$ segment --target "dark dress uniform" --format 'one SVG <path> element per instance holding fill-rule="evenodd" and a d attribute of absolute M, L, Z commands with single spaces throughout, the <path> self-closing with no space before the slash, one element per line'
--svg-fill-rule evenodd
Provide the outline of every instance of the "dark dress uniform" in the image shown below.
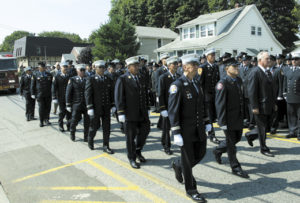
<path fill-rule="evenodd" d="M 300 140 L 300 68 L 298 67 L 293 67 L 289 69 L 291 70 L 287 70 L 285 74 L 284 89 L 284 96 L 286 97 L 287 105 L 288 124 L 289 126 L 289 133 L 288 138 L 294 137 L 298 137 L 298 140 Z"/>
<path fill-rule="evenodd" d="M 172 135 L 181 134 L 183 141 L 183 145 L 181 148 L 181 161 L 176 162 L 177 168 L 183 168 L 184 181 L 186 192 L 191 195 L 197 190 L 197 185 L 192 173 L 192 168 L 202 160 L 206 152 L 206 148 L 207 140 L 205 132 L 205 125 L 210 123 L 206 106 L 205 105 L 205 100 L 202 88 L 198 80 L 191 81 L 184 75 L 183 75 L 173 83 L 170 88 L 170 93 L 168 103 L 168 113 L 171 126 Z"/>
<path fill-rule="evenodd" d="M 273 79 L 273 87 L 276 104 L 278 107 L 279 100 L 276 99 L 280 96 L 280 88 L 281 78 L 282 74 L 281 69 L 276 66 L 270 68 L 270 72 L 272 73 Z M 278 111 L 274 111 L 271 125 L 271 134 L 275 134 L 279 125 L 279 117 Z"/>
<path fill-rule="evenodd" d="M 204 91 L 205 97 L 206 106 L 208 109 L 209 116 L 210 120 L 211 123 L 215 122 L 216 118 L 215 96 L 215 87 L 217 83 L 220 79 L 219 71 L 219 67 L 215 64 L 210 64 L 207 62 L 201 66 L 202 70 L 201 76 L 202 86 Z M 214 127 L 208 134 L 210 139 L 210 140 L 216 142 L 214 143 L 219 143 L 219 142 L 215 137 Z"/>
<path fill-rule="evenodd" d="M 249 99 L 253 110 L 254 109 L 259 109 L 259 114 L 255 115 L 255 119 L 257 124 L 257 128 L 258 134 L 254 133 L 255 134 L 250 134 L 246 137 L 250 143 L 258 137 L 259 137 L 260 147 L 262 153 L 267 155 L 270 151 L 266 144 L 266 133 L 270 130 L 270 126 L 272 121 L 272 115 L 275 109 L 275 96 L 273 86 L 272 76 L 271 72 L 267 70 L 263 71 L 260 67 L 256 67 L 249 73 L 249 82 L 248 87 Z"/>
<path fill-rule="evenodd" d="M 59 110 L 60 110 L 59 114 L 59 118 L 58 123 L 61 131 L 64 131 L 63 124 L 63 120 L 66 116 L 67 124 L 67 128 L 68 132 L 70 130 L 71 114 L 71 113 L 66 110 L 66 91 L 69 79 L 69 75 L 62 74 L 60 71 L 54 78 L 52 85 L 52 98 L 58 100 Z"/>
<path fill-rule="evenodd" d="M 167 72 L 168 72 L 168 68 L 167 67 L 163 65 L 164 66 L 162 66 L 157 70 L 155 72 L 155 84 L 156 94 L 157 94 L 156 96 L 158 97 L 158 92 L 159 78 L 161 75 Z M 157 125 L 157 126 L 160 130 L 162 127 L 162 117 L 160 114 L 159 119 Z"/>
<path fill-rule="evenodd" d="M 221 155 L 221 154 L 226 152 L 228 153 L 228 157 L 232 171 L 239 170 L 241 169 L 241 166 L 237 159 L 236 154 L 236 145 L 241 139 L 243 131 L 243 118 L 244 106 L 242 88 L 242 80 L 238 77 L 234 79 L 227 75 L 227 76 L 219 81 L 216 87 L 216 107 L 218 118 L 218 123 L 222 130 L 223 129 L 227 140 L 221 141 L 219 146 L 215 149 L 214 153 Z"/>
<path fill-rule="evenodd" d="M 75 77 L 70 78 L 69 82 L 67 86 L 66 95 L 66 103 L 67 107 L 71 107 L 72 109 L 72 115 L 70 128 L 71 140 L 74 141 L 75 139 L 75 135 L 76 127 L 78 123 L 81 119 L 83 114 L 84 116 L 84 141 L 87 141 L 89 128 L 89 117 L 87 113 L 87 111 L 85 97 L 84 92 L 85 94 L 86 77 L 80 78 L 79 76 L 75 76 Z"/>
<path fill-rule="evenodd" d="M 251 64 L 248 66 L 243 66 L 243 64 L 241 64 L 239 68 L 239 76 L 242 80 L 243 84 L 243 88 L 244 106 L 244 113 L 245 121 L 246 119 L 245 125 L 251 129 L 255 126 L 255 121 L 251 106 L 249 100 L 248 87 L 249 79 L 249 75 L 252 70 L 253 70 L 253 66 Z"/>
<path fill-rule="evenodd" d="M 92 71 L 88 72 L 90 71 L 86 71 L 85 73 L 86 77 L 91 77 L 95 75 L 95 71 L 93 69 Z"/>
<path fill-rule="evenodd" d="M 169 90 L 172 83 L 178 78 L 179 78 L 179 75 L 175 73 L 173 76 L 169 71 L 160 76 L 159 81 L 158 90 L 159 104 L 160 108 L 160 112 L 165 111 L 163 110 L 168 110 L 168 104 Z M 163 117 L 162 120 L 162 136 L 161 140 L 162 146 L 163 146 L 165 151 L 170 151 L 171 143 L 169 131 L 170 131 L 170 122 L 168 117 Z"/>
<path fill-rule="evenodd" d="M 51 108 L 51 103 L 52 99 L 51 96 L 52 76 L 49 72 L 42 72 L 38 71 L 32 78 L 31 85 L 31 94 L 35 96 L 37 100 L 39 105 L 39 109 L 40 125 L 42 127 L 44 123 L 44 120 L 48 125 L 49 123 L 49 119 Z"/>
<path fill-rule="evenodd" d="M 20 83 L 20 95 L 25 97 L 26 103 L 26 107 L 25 114 L 26 118 L 28 121 L 32 119 L 34 119 L 35 101 L 35 99 L 32 99 L 31 96 L 30 88 L 31 86 L 31 80 L 33 76 L 33 75 L 28 74 L 24 74 L 21 76 Z"/>
<path fill-rule="evenodd" d="M 148 114 L 149 106 L 149 101 L 146 83 L 140 75 L 137 75 L 138 79 L 135 79 L 131 73 L 127 72 L 124 75 L 120 76 L 116 83 L 115 88 L 115 104 L 117 109 L 118 115 L 125 115 L 125 129 L 127 150 L 127 154 L 129 161 L 134 161 L 141 156 L 141 151 L 145 145 L 146 139 L 150 131 L 150 123 Z"/>
<path fill-rule="evenodd" d="M 68 74 L 70 78 L 73 77 L 77 76 L 77 72 L 75 67 L 73 65 L 69 68 L 68 73 Z"/>
<path fill-rule="evenodd" d="M 94 149 L 94 138 L 98 129 L 99 129 L 100 120 L 102 121 L 103 133 L 103 147 L 109 147 L 110 129 L 111 124 L 110 113 L 111 107 L 114 106 L 114 86 L 113 82 L 110 78 L 105 75 L 101 76 L 97 74 L 87 79 L 85 90 L 85 96 L 87 108 L 88 110 L 93 109 L 94 111 L 94 116 L 90 116 L 90 123 L 88 139 L 89 148 Z"/>

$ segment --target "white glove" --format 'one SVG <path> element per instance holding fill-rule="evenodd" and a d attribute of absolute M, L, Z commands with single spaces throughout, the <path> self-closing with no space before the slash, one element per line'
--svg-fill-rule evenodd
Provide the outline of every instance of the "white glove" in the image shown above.
<path fill-rule="evenodd" d="M 116 111 L 116 107 L 112 107 L 111 110 L 111 112 L 115 112 Z"/>
<path fill-rule="evenodd" d="M 277 100 L 283 100 L 283 98 L 282 97 L 278 97 Z"/>
<path fill-rule="evenodd" d="M 287 97 L 284 97 L 285 100 L 287 100 Z"/>
<path fill-rule="evenodd" d="M 89 109 L 87 113 L 89 116 L 94 116 L 94 109 Z"/>
<path fill-rule="evenodd" d="M 227 126 L 225 125 L 226 126 L 221 126 L 219 127 L 223 130 L 227 130 Z"/>
<path fill-rule="evenodd" d="M 206 132 L 210 132 L 212 129 L 212 125 L 211 124 L 207 124 L 205 127 Z"/>
<path fill-rule="evenodd" d="M 174 135 L 174 144 L 180 146 L 180 147 L 183 146 L 183 140 L 181 134 L 178 134 Z"/>
<path fill-rule="evenodd" d="M 34 99 L 36 98 L 35 95 L 31 95 L 31 98 Z"/>
<path fill-rule="evenodd" d="M 120 122 L 124 123 L 125 121 L 125 115 L 119 115 L 118 118 L 119 122 Z"/>
<path fill-rule="evenodd" d="M 71 107 L 67 107 L 66 110 L 69 112 L 71 112 Z"/>
<path fill-rule="evenodd" d="M 159 103 L 159 97 L 156 97 L 156 102 Z"/>
<path fill-rule="evenodd" d="M 58 100 L 57 99 L 53 99 L 53 103 L 56 104 L 58 103 Z"/>
<path fill-rule="evenodd" d="M 168 114 L 167 110 L 163 110 L 160 114 L 161 114 L 161 116 L 166 118 L 167 116 L 168 118 Z"/>

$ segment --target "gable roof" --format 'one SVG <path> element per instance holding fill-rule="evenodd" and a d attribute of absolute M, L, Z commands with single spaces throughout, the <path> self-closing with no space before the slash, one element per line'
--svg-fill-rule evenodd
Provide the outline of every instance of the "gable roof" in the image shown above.
<path fill-rule="evenodd" d="M 236 12 L 240 11 L 244 8 L 242 7 L 238 8 L 236 8 L 228 10 L 212 13 L 201 15 L 195 19 L 192 20 L 178 26 L 177 28 L 182 28 L 187 27 L 192 25 L 201 24 L 205 24 L 214 22 L 230 14 L 232 14 Z"/>
<path fill-rule="evenodd" d="M 219 17 L 219 19 L 234 12 L 236 12 L 236 14 L 228 25 L 224 28 L 220 34 L 212 37 L 201 38 L 197 38 L 190 40 L 180 40 L 180 36 L 174 41 L 155 50 L 155 52 L 162 52 L 178 50 L 187 49 L 204 48 L 209 46 L 215 42 L 229 35 L 237 26 L 247 14 L 251 9 L 254 9 L 264 24 L 266 28 L 267 31 L 275 42 L 276 43 L 283 49 L 285 49 L 285 47 L 277 40 L 269 27 L 266 23 L 262 16 L 255 5 L 253 4 L 254 5 L 250 5 L 242 7 L 238 9 L 235 9 L 227 10 L 231 12 L 223 12 L 225 13 L 219 12 L 217 13 L 216 17 Z M 197 21 L 197 22 L 201 22 L 199 20 L 201 16 L 199 16 Z M 196 21 L 194 21 L 194 23 L 188 25 L 195 25 Z M 187 25 L 186 23 L 182 25 Z M 208 14 L 204 15 L 205 16 Z"/>
<path fill-rule="evenodd" d="M 138 37 L 150 38 L 167 39 L 174 39 L 179 36 L 178 35 L 178 34 L 170 29 L 166 28 L 147 27 L 144 26 L 136 26 L 136 33 Z"/>

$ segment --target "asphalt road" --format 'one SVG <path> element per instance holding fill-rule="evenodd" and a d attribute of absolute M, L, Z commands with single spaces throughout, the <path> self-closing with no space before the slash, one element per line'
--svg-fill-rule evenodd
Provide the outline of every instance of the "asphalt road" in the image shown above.
<path fill-rule="evenodd" d="M 179 156 L 179 149 L 173 145 L 174 155 L 168 156 L 163 152 L 160 142 L 161 133 L 153 125 L 143 153 L 147 160 L 138 171 L 130 167 L 127 160 L 125 144 L 125 136 L 120 131 L 115 119 L 112 119 L 111 148 L 117 152 L 113 155 L 102 154 L 102 131 L 97 132 L 95 150 L 91 151 L 83 141 L 82 125 L 79 124 L 75 142 L 70 141 L 68 133 L 62 133 L 57 130 L 57 116 L 51 114 L 52 126 L 40 128 L 38 121 L 25 121 L 24 111 L 25 101 L 14 95 L 0 93 L 0 180 L 3 190 L 2 194 L 0 186 L 0 202 L 6 202 L 6 198 L 12 203 L 31 203 L 40 202 L 47 203 L 56 202 L 60 203 L 89 202 L 174 202 L 182 203 L 191 202 L 185 195 L 184 185 L 179 184 L 175 179 L 174 174 L 170 166 L 171 161 Z M 194 168 L 193 172 L 197 181 L 199 192 L 203 193 L 209 202 L 286 202 L 300 202 L 300 142 L 295 139 L 283 139 L 284 131 L 276 135 L 268 138 L 267 144 L 275 154 L 275 158 L 266 157 L 259 153 L 259 144 L 256 140 L 253 147 L 248 146 L 244 136 L 238 146 L 238 158 L 242 165 L 243 169 L 249 173 L 251 179 L 243 179 L 232 175 L 226 154 L 223 155 L 223 165 L 216 164 L 211 150 L 216 146 L 208 141 L 207 153 L 203 161 Z M 217 136 L 220 140 L 225 138 L 221 130 L 217 129 Z M 151 115 L 152 124 L 157 122 L 157 115 Z"/>

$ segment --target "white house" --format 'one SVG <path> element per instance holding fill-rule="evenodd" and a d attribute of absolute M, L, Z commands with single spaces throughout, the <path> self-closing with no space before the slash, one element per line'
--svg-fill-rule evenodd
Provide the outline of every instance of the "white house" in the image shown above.
<path fill-rule="evenodd" d="M 158 56 L 162 53 L 167 52 L 171 55 L 181 56 L 185 54 L 196 53 L 202 55 L 206 49 L 216 48 L 216 55 L 219 56 L 226 52 L 232 53 L 234 56 L 241 51 L 246 52 L 250 55 L 255 56 L 259 51 L 266 50 L 273 54 L 282 53 L 284 47 L 275 37 L 255 5 L 249 5 L 247 6 L 241 7 L 215 13 L 201 15 L 197 18 L 181 25 L 177 27 L 180 33 L 176 40 L 155 50 Z"/>
<path fill-rule="evenodd" d="M 300 40 L 297 41 L 295 41 L 294 44 L 295 44 L 297 48 L 290 53 L 300 53 Z"/>
<path fill-rule="evenodd" d="M 142 26 L 136 26 L 136 31 L 137 39 L 140 44 L 140 49 L 139 47 L 138 54 L 141 55 L 147 55 L 149 56 L 149 60 L 156 60 L 157 56 L 155 52 L 153 51 L 175 40 L 178 36 L 178 34 L 167 28 L 146 27 Z"/>

